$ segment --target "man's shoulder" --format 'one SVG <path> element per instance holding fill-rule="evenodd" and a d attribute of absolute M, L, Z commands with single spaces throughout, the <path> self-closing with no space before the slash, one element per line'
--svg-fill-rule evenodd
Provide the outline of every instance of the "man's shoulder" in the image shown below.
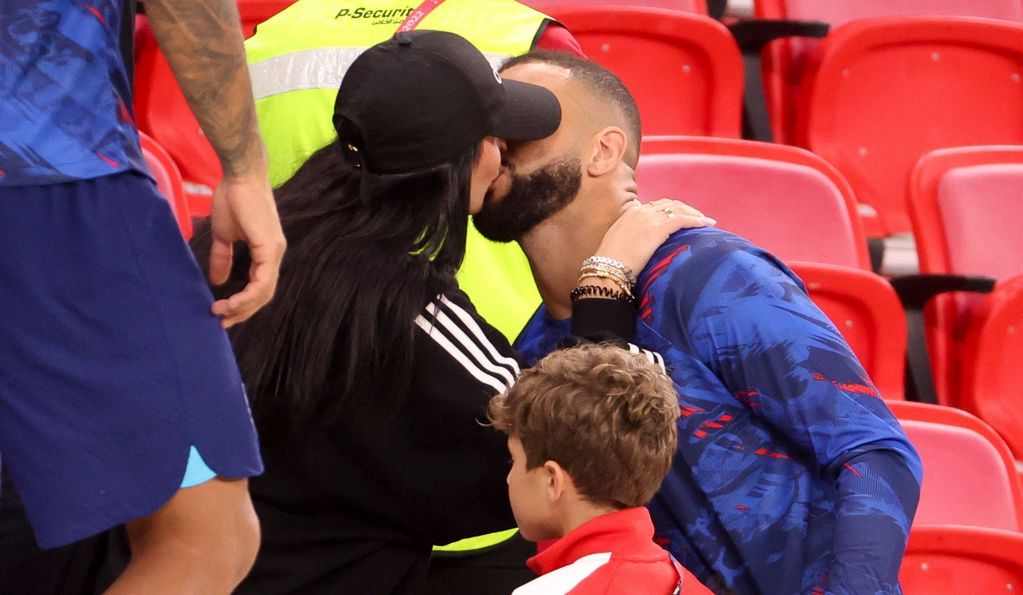
<path fill-rule="evenodd" d="M 644 271 L 645 274 L 664 268 L 668 265 L 696 268 L 711 266 L 715 263 L 735 257 L 741 254 L 768 255 L 766 251 L 754 245 L 744 238 L 733 233 L 713 227 L 700 227 L 680 230 L 672 234 L 657 250 Z"/>
<path fill-rule="evenodd" d="M 756 295 L 777 293 L 780 282 L 788 292 L 791 286 L 801 288 L 802 284 L 789 268 L 769 252 L 732 233 L 715 228 L 694 228 L 676 232 L 657 250 L 638 280 L 641 317 L 649 321 L 654 310 L 691 312 L 708 306 L 718 307 L 728 303 L 722 296 L 740 294 L 747 297 Z M 662 307 L 669 303 L 675 305 L 667 310 Z"/>
<path fill-rule="evenodd" d="M 716 228 L 705 227 L 681 230 L 671 235 L 656 251 L 639 277 L 638 283 L 641 293 L 658 292 L 664 289 L 663 285 L 674 286 L 671 279 L 682 279 L 690 289 L 705 286 L 712 277 L 731 270 L 752 268 L 764 264 L 774 269 L 779 269 L 787 274 L 788 270 L 778 259 L 765 250 L 754 245 L 742 237 Z"/>

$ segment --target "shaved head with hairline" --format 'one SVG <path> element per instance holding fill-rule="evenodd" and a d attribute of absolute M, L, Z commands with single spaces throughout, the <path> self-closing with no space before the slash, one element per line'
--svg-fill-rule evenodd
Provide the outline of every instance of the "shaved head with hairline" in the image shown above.
<path fill-rule="evenodd" d="M 607 126 L 617 126 L 625 132 L 630 142 L 626 160 L 633 169 L 638 161 L 641 133 L 641 124 L 639 112 L 635 100 L 622 81 L 615 74 L 596 63 L 567 53 L 537 50 L 510 59 L 503 64 L 501 71 L 517 66 L 529 64 L 545 64 L 565 69 L 573 83 L 577 83 L 584 92 L 583 100 L 595 103 L 581 115 L 585 121 L 592 124 L 594 129 L 598 130 Z"/>

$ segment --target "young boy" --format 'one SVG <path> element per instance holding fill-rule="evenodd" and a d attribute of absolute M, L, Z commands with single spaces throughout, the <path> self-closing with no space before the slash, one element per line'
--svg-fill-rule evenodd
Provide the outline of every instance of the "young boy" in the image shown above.
<path fill-rule="evenodd" d="M 557 540 L 527 562 L 540 577 L 514 591 L 514 595 L 595 593 L 641 595 L 702 594 L 711 592 L 653 541 L 653 526 L 645 504 L 650 499 L 669 470 L 676 447 L 676 424 L 680 412 L 671 380 L 658 365 L 617 347 L 591 344 L 552 353 L 523 374 L 507 393 L 492 398 L 489 415 L 494 427 L 506 432 L 513 463 L 507 479 L 512 510 L 523 537 L 530 541 Z"/>

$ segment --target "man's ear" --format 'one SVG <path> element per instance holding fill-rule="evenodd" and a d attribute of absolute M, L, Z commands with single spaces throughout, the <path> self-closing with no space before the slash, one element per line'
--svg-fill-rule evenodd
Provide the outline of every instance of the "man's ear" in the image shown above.
<path fill-rule="evenodd" d="M 571 479 L 567 473 L 557 462 L 548 460 L 544 463 L 543 470 L 546 482 L 546 492 L 549 503 L 554 504 L 563 498 L 569 486 Z"/>
<path fill-rule="evenodd" d="M 609 126 L 600 131 L 594 138 L 593 148 L 590 158 L 586 164 L 586 172 L 593 177 L 599 177 L 616 170 L 618 166 L 624 158 L 628 147 L 628 138 L 624 131 L 616 126 Z"/>

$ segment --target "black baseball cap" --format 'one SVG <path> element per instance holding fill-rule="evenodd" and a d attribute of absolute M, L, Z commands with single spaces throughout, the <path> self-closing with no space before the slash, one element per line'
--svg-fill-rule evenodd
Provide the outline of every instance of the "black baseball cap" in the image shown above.
<path fill-rule="evenodd" d="M 333 120 L 344 151 L 372 174 L 408 173 L 429 168 L 449 161 L 489 135 L 516 140 L 533 140 L 550 136 L 560 124 L 561 108 L 555 95 L 541 86 L 502 79 L 483 55 L 470 42 L 453 33 L 426 30 L 397 33 L 393 38 L 369 48 L 355 60 L 344 76 L 335 105 Z M 359 138 L 343 138 L 343 119 L 358 131 Z"/>

